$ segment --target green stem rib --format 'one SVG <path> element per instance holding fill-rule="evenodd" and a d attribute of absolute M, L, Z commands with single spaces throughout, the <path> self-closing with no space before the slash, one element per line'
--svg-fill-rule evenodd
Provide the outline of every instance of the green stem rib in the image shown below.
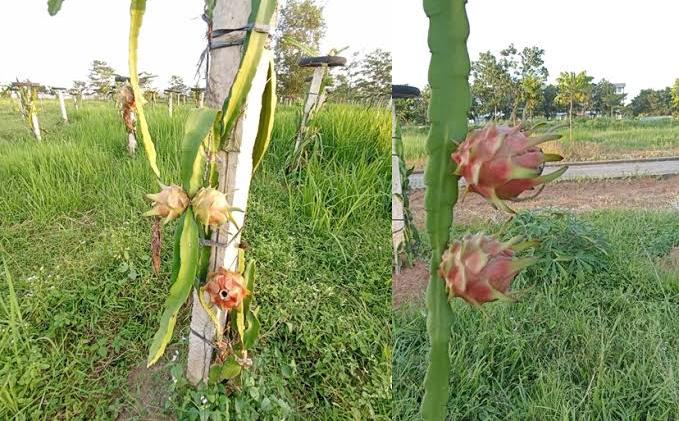
<path fill-rule="evenodd" d="M 426 227 L 431 241 L 432 250 L 429 284 L 427 290 L 427 329 L 430 340 L 429 366 L 424 384 L 425 392 L 421 408 L 423 420 L 445 420 L 448 395 L 449 357 L 449 345 L 452 314 L 444 284 L 437 272 L 441 257 L 448 243 L 453 217 L 452 210 L 458 196 L 458 177 L 453 175 L 455 165 L 451 158 L 457 143 L 466 137 L 468 116 L 471 100 L 468 78 L 470 65 L 466 44 L 469 28 L 465 7 L 466 0 L 424 0 L 424 10 L 430 21 L 428 39 L 431 56 L 429 71 L 429 81 L 431 88 L 431 100 L 429 110 L 431 126 L 427 143 L 428 162 L 425 172 L 426 193 L 425 204 L 427 219 Z"/>

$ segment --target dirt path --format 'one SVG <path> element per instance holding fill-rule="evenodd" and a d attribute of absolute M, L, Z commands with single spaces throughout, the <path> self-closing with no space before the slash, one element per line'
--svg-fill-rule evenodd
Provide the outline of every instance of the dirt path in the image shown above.
<path fill-rule="evenodd" d="M 550 184 L 539 197 L 531 201 L 511 204 L 514 209 L 532 209 L 544 207 L 557 207 L 578 212 L 585 212 L 600 209 L 676 209 L 679 213 L 679 174 L 660 178 L 647 178 L 604 180 L 593 182 L 566 181 Z M 393 277 L 393 298 L 395 306 L 407 302 L 420 302 L 427 283 L 428 269 L 425 263 L 419 261 L 411 268 L 403 268 L 400 274 Z M 504 221 L 508 215 L 494 209 L 477 194 L 468 194 L 463 203 L 456 207 L 455 219 L 457 223 L 463 224 Z M 425 214 L 424 209 L 424 190 L 415 190 L 410 193 L 410 206 L 418 229 L 424 229 Z"/>

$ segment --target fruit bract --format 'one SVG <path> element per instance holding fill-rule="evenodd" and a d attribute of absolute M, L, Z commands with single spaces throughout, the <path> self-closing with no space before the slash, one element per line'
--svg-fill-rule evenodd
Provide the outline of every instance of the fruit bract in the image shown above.
<path fill-rule="evenodd" d="M 144 216 L 157 216 L 165 218 L 165 223 L 177 218 L 184 212 L 190 203 L 190 199 L 182 189 L 182 188 L 176 185 L 172 185 L 168 186 L 162 186 L 161 192 L 153 194 L 147 194 L 147 198 L 153 201 L 153 208 L 144 214 Z"/>
<path fill-rule="evenodd" d="M 229 220 L 235 223 L 231 214 L 231 209 L 227 201 L 225 194 L 213 188 L 201 188 L 192 201 L 193 210 L 197 220 L 205 226 L 219 226 Z"/>
<path fill-rule="evenodd" d="M 217 272 L 211 273 L 208 278 L 208 282 L 205 286 L 205 290 L 210 297 L 212 303 L 224 311 L 239 307 L 244 297 L 250 293 L 245 286 L 245 281 L 240 273 L 227 270 L 223 268 L 219 268 Z"/>
<path fill-rule="evenodd" d="M 476 192 L 494 204 L 497 208 L 514 213 L 513 210 L 506 205 L 503 200 L 521 201 L 534 197 L 541 192 L 527 198 L 518 198 L 521 193 L 558 178 L 568 169 L 565 165 L 556 171 L 543 176 L 544 163 L 564 159 L 558 154 L 545 154 L 537 145 L 546 141 L 559 139 L 560 135 L 552 134 L 530 137 L 523 131 L 521 126 L 511 127 L 491 124 L 482 129 L 471 131 L 452 156 L 458 166 L 457 174 L 464 178 L 468 191 Z"/>
<path fill-rule="evenodd" d="M 515 258 L 515 252 L 525 247 L 529 242 L 519 243 L 520 238 L 515 238 L 505 243 L 499 241 L 493 237 L 482 234 L 465 235 L 461 241 L 454 242 L 444 254 L 439 269 L 439 273 L 444 280 L 449 293 L 449 298 L 459 297 L 471 304 L 478 305 L 499 299 L 508 299 L 512 297 L 508 293 L 511 282 L 519 271 L 535 262 L 536 258 Z"/>

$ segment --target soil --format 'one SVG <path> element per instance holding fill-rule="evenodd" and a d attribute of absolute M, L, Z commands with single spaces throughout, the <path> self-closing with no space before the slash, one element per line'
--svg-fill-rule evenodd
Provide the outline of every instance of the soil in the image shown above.
<path fill-rule="evenodd" d="M 567 181 L 550 184 L 537 198 L 526 202 L 509 203 L 514 210 L 554 207 L 570 210 L 577 213 L 603 209 L 674 209 L 679 211 L 679 174 L 665 177 L 654 177 L 592 181 Z M 416 304 L 422 302 L 428 276 L 428 267 L 422 262 L 418 261 L 411 267 L 402 268 L 400 274 L 393 276 L 393 301 L 395 306 L 411 303 Z M 506 220 L 507 214 L 494 209 L 479 195 L 471 193 L 465 197 L 464 201 L 455 208 L 455 222 L 464 225 L 488 222 L 500 222 Z M 424 189 L 410 192 L 409 200 L 416 227 L 422 230 L 425 222 L 424 201 Z M 669 266 L 679 267 L 679 248 L 675 248 L 664 263 Z"/>

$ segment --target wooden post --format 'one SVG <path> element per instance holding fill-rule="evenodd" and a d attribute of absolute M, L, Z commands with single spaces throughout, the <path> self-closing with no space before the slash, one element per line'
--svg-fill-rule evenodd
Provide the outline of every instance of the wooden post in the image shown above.
<path fill-rule="evenodd" d="M 64 91 L 60 89 L 58 90 L 57 91 L 57 95 L 59 100 L 61 113 L 64 123 L 68 123 L 67 111 L 66 110 L 64 96 Z"/>
<path fill-rule="evenodd" d="M 396 144 L 397 128 L 396 129 L 397 119 L 394 99 L 391 100 L 392 122 L 392 237 L 393 249 L 394 269 L 396 274 L 400 273 L 399 250 L 400 246 L 404 243 L 404 233 L 405 227 L 404 212 L 402 198 L 402 186 L 400 168 L 400 158 L 397 152 Z"/>
<path fill-rule="evenodd" d="M 212 233 L 212 241 L 229 245 L 213 247 L 209 263 L 209 271 L 214 271 L 221 266 L 229 270 L 237 270 L 240 241 L 239 227 L 243 226 L 248 199 L 252 169 L 252 155 L 260 117 L 262 96 L 267 80 L 268 63 L 272 56 L 269 50 L 265 49 L 246 100 L 245 110 L 235 125 L 227 150 L 219 151 L 217 156 L 219 179 L 218 189 L 226 194 L 227 199 L 232 207 L 240 208 L 244 212 L 234 212 L 235 224 L 228 222 Z M 241 57 L 241 46 L 231 46 L 210 51 L 210 67 L 207 84 L 206 101 L 208 107 L 220 109 L 229 92 L 240 65 Z M 212 357 L 212 347 L 202 339 L 190 332 L 187 368 L 187 378 L 193 385 L 207 380 Z M 247 25 L 251 7 L 251 0 L 217 0 L 214 10 L 213 28 L 236 28 Z M 212 340 L 214 336 L 214 326 L 200 304 L 196 292 L 193 292 L 191 331 L 195 331 L 208 340 Z M 244 32 L 235 32 L 222 37 L 227 40 L 241 37 Z M 226 319 L 226 314 L 218 310 L 217 315 L 223 326 Z"/>
<path fill-rule="evenodd" d="M 302 118 L 295 142 L 294 152 L 296 153 L 300 148 L 306 129 L 306 125 L 318 102 L 320 88 L 322 81 L 327 69 L 327 64 L 314 68 L 314 71 L 310 89 L 305 102 Z"/>
<path fill-rule="evenodd" d="M 169 116 L 172 117 L 173 115 L 173 94 L 171 91 L 169 94 L 168 108 L 169 106 Z"/>
<path fill-rule="evenodd" d="M 37 113 L 32 110 L 30 110 L 32 124 L 33 132 L 35 136 L 38 141 L 41 141 L 41 134 L 39 122 Z"/>
<path fill-rule="evenodd" d="M 128 153 L 133 156 L 136 152 L 137 147 L 137 143 L 136 134 L 134 130 L 128 132 Z M 136 115 L 134 111 L 133 110 L 130 114 L 130 118 L 133 123 L 136 122 Z"/>
<path fill-rule="evenodd" d="M 203 108 L 204 106 L 204 91 L 201 91 L 199 97 L 199 108 Z"/>

